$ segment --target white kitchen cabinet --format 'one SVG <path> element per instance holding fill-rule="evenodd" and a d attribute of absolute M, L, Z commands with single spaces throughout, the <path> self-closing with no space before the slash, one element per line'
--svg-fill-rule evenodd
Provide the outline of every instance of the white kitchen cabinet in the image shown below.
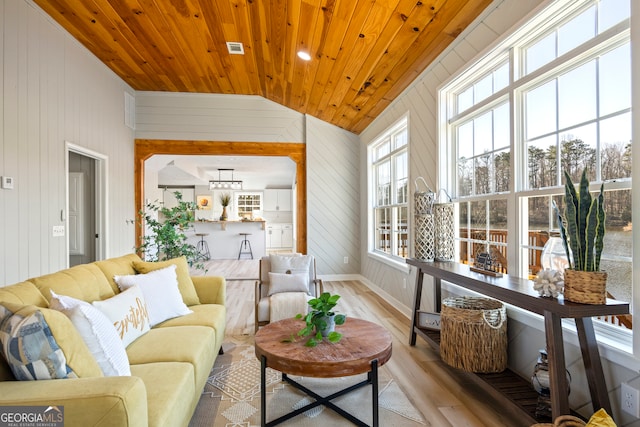
<path fill-rule="evenodd" d="M 266 228 L 266 244 L 267 248 L 292 248 L 293 244 L 293 229 L 292 224 L 269 224 Z"/>
<path fill-rule="evenodd" d="M 264 211 L 292 211 L 292 190 L 288 189 L 264 189 Z"/>

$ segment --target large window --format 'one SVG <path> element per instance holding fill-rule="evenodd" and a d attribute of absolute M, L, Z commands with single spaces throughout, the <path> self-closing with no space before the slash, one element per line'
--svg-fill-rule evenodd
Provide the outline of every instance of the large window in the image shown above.
<path fill-rule="evenodd" d="M 391 258 L 406 258 L 408 254 L 408 154 L 407 150 L 408 144 L 407 119 L 403 118 L 368 146 L 371 189 L 369 193 L 369 199 L 373 214 L 371 235 L 372 241 L 370 246 L 374 253 Z"/>
<path fill-rule="evenodd" d="M 576 182 L 586 167 L 593 192 L 604 182 L 607 230 L 601 268 L 609 272 L 608 289 L 611 298 L 632 302 L 631 161 L 631 61 L 629 27 L 629 0 L 591 0 L 578 2 L 555 2 L 501 45 L 496 46 L 479 62 L 471 65 L 441 90 L 440 101 L 446 140 L 441 141 L 444 152 L 449 153 L 446 164 L 440 164 L 441 178 L 453 194 L 457 205 L 459 256 L 461 262 L 472 263 L 477 254 L 488 250 L 495 255 L 505 272 L 522 277 L 532 277 L 543 267 L 541 257 L 544 245 L 559 234 L 552 205 L 554 201 L 562 208 L 564 171 Z M 610 320 L 604 327 L 631 328 L 627 318 Z"/>

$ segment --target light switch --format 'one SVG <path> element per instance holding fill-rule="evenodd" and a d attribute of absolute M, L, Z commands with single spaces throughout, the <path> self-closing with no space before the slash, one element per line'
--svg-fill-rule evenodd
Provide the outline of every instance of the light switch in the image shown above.
<path fill-rule="evenodd" d="M 65 226 L 63 225 L 59 225 L 57 226 L 53 226 L 52 231 L 52 236 L 55 237 L 63 237 L 65 234 Z"/>

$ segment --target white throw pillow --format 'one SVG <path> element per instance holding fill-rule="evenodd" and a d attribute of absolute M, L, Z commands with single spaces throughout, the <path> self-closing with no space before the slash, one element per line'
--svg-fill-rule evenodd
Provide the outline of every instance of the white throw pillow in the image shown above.
<path fill-rule="evenodd" d="M 114 280 L 122 292 L 123 291 L 137 285 L 141 289 L 149 311 L 150 325 L 152 327 L 168 319 L 192 313 L 192 312 L 186 305 L 179 290 L 176 269 L 176 265 L 169 265 L 168 267 L 152 271 L 148 273 L 142 274 L 119 276 L 115 276 Z"/>
<path fill-rule="evenodd" d="M 294 274 L 303 273 L 309 275 L 311 265 L 312 257 L 308 255 L 299 255 L 285 256 L 272 254 L 270 257 L 271 271 L 275 273 L 287 273 Z"/>
<path fill-rule="evenodd" d="M 269 282 L 270 280 L 268 296 L 278 293 L 287 292 L 303 292 L 308 293 L 308 275 L 303 273 L 301 274 L 286 274 L 269 272 Z"/>
<path fill-rule="evenodd" d="M 101 311 L 87 302 L 70 297 L 56 294 L 51 289 L 52 298 L 50 304 L 50 308 L 61 312 L 69 318 L 93 355 L 105 376 L 130 376 L 131 372 L 128 357 L 124 345 L 112 323 Z"/>
<path fill-rule="evenodd" d="M 100 301 L 94 301 L 92 305 L 102 311 L 115 327 L 125 347 L 138 338 L 146 333 L 150 330 L 149 315 L 142 291 L 135 286 L 108 299 Z"/>

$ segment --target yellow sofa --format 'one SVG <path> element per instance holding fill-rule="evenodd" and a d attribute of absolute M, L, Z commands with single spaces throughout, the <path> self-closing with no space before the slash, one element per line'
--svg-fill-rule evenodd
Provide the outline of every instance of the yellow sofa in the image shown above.
<path fill-rule="evenodd" d="M 0 356 L 0 406 L 25 405 L 64 406 L 65 426 L 164 426 L 171 427 L 188 425 L 215 360 L 221 349 L 226 323 L 225 293 L 227 288 L 223 277 L 191 277 L 201 304 L 190 305 L 191 314 L 171 319 L 157 325 L 126 348 L 132 376 L 78 378 L 31 381 L 17 381 L 5 359 Z M 136 254 L 119 257 L 78 266 L 16 284 L 0 288 L 0 302 L 48 308 L 51 297 L 50 291 L 90 302 L 109 298 L 120 292 L 113 279 L 114 275 L 136 274 L 133 264 L 142 262 Z"/>

